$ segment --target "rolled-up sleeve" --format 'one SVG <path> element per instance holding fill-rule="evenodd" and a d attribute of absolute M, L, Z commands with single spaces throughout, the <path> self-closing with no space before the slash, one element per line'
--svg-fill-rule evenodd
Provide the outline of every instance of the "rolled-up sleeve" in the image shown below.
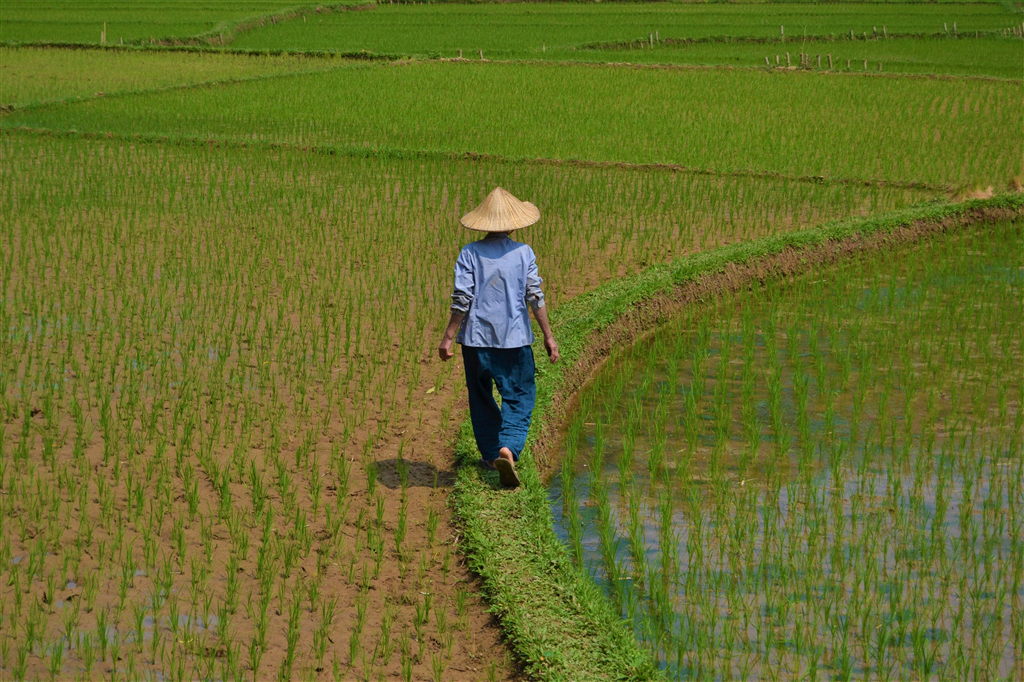
<path fill-rule="evenodd" d="M 452 296 L 451 313 L 467 314 L 474 298 L 475 275 L 472 265 L 472 256 L 464 249 L 457 259 L 454 271 L 454 286 Z"/>
<path fill-rule="evenodd" d="M 530 248 L 527 270 L 526 285 L 526 300 L 532 309 L 536 310 L 545 306 L 544 295 L 541 286 L 543 280 L 539 275 L 535 254 Z"/>

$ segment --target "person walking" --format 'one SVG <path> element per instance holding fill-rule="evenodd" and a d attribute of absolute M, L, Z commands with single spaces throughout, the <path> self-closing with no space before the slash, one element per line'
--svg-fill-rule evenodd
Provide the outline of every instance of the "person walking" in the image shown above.
<path fill-rule="evenodd" d="M 465 228 L 486 233 L 484 237 L 463 247 L 455 265 L 450 319 L 438 349 L 442 362 L 454 358 L 453 343 L 458 342 L 462 348 L 471 419 L 475 438 L 485 466 L 497 470 L 502 484 L 508 487 L 517 487 L 520 482 L 515 466 L 525 445 L 536 397 L 534 356 L 532 350 L 534 335 L 530 324 L 528 308 L 532 310 L 544 337 L 545 348 L 552 364 L 559 360 L 559 349 L 550 328 L 534 252 L 529 245 L 510 239 L 511 232 L 536 223 L 541 214 L 533 204 L 519 200 L 503 188 L 497 186 L 477 208 L 461 218 L 461 225 Z M 500 409 L 493 397 L 492 385 L 496 385 L 502 403 Z"/>

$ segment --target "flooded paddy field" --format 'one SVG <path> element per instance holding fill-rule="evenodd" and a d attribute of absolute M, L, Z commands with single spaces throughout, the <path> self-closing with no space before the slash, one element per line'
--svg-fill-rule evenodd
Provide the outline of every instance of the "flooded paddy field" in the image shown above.
<path fill-rule="evenodd" d="M 636 345 L 618 352 L 583 392 L 563 434 L 561 471 L 549 484 L 557 528 L 578 563 L 593 575 L 673 679 L 1022 679 L 1024 642 L 1024 484 L 1024 358 L 1024 234 L 1019 223 L 992 224 L 782 282 L 771 282 L 693 310 Z"/>

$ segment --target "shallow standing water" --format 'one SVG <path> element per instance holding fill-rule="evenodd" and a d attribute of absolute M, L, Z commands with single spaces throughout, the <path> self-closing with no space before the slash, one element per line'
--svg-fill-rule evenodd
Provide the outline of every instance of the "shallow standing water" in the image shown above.
<path fill-rule="evenodd" d="M 739 294 L 695 310 L 613 357 L 583 394 L 563 436 L 563 469 L 549 483 L 557 530 L 673 678 L 695 679 L 1024 679 L 1024 233 L 1020 224 L 995 224 Z"/>

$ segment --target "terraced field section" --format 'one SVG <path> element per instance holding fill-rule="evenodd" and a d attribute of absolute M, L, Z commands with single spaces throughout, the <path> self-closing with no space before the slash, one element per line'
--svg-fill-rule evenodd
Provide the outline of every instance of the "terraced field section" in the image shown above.
<path fill-rule="evenodd" d="M 835 78 L 826 74 L 618 69 L 549 65 L 423 63 L 403 66 L 356 65 L 324 73 L 278 79 L 270 88 L 258 83 L 236 83 L 217 88 L 180 89 L 125 98 L 102 98 L 55 107 L 12 112 L 0 121 L 1 126 L 225 141 L 326 147 L 345 154 L 389 153 L 441 155 L 482 154 L 505 157 L 679 165 L 700 170 L 924 184 L 939 188 L 1005 186 L 1023 174 L 1024 107 L 1020 81 Z M 915 154 L 893 153 L 911 147 Z"/>
<path fill-rule="evenodd" d="M 173 37 L 182 38 L 231 26 L 248 17 L 275 12 L 297 5 L 293 0 L 256 0 L 252 2 L 240 2 L 236 0 L 216 0 L 212 2 L 197 2 L 193 0 L 170 0 L 166 2 L 140 2 L 126 3 L 86 0 L 59 0 L 55 2 L 34 2 L 26 0 L 6 0 L 0 22 L 0 42 L 85 43 L 99 44 L 105 32 L 105 44 L 111 45 L 137 41 L 147 43 L 151 40 Z"/>
<path fill-rule="evenodd" d="M 1020 531 L 1024 506 L 1024 337 L 1024 226 L 1018 222 L 986 224 L 880 257 L 869 257 L 782 283 L 774 282 L 688 311 L 643 342 L 614 354 L 595 382 L 583 392 L 565 433 L 561 471 L 549 488 L 559 530 L 580 565 L 595 577 L 672 679 L 1019 679 L 1024 669 L 1024 545 Z"/>
<path fill-rule="evenodd" d="M 319 71 L 337 67 L 340 60 L 308 58 L 297 56 L 210 55 L 201 53 L 138 51 L 115 51 L 61 50 L 37 48 L 0 48 L 0 78 L 4 82 L 0 94 L 0 106 L 15 107 L 35 106 L 79 98 L 101 97 L 164 89 L 217 84 L 234 81 L 267 78 L 289 73 Z"/>
<path fill-rule="evenodd" d="M 871 3 L 841 3 L 824 5 L 803 3 L 731 4 L 644 3 L 578 4 L 571 3 L 523 4 L 380 5 L 370 11 L 338 12 L 258 25 L 237 34 L 229 47 L 243 49 L 319 50 L 433 57 L 504 60 L 534 60 L 765 66 L 765 56 L 791 53 L 791 63 L 796 67 L 798 54 L 813 52 L 833 56 L 835 69 L 845 69 L 845 59 L 857 60 L 857 71 L 867 58 L 873 71 L 881 60 L 886 72 L 945 73 L 1021 77 L 1022 41 L 1003 32 L 1022 23 L 997 4 Z"/>

